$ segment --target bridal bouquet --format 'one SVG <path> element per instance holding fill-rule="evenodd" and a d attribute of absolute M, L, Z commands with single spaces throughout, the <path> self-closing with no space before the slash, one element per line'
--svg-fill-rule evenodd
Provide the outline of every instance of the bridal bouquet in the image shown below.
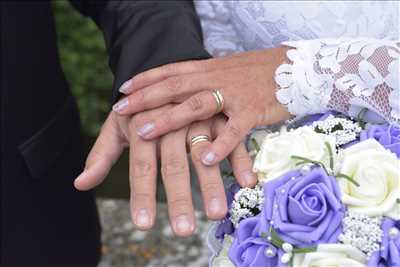
<path fill-rule="evenodd" d="M 236 184 L 232 184 L 228 189 L 229 212 L 225 219 L 215 224 L 208 236 L 209 246 L 214 255 L 210 260 L 210 266 L 265 267 L 285 266 L 305 267 L 334 266 L 347 267 L 366 266 L 389 267 L 400 266 L 400 128 L 394 125 L 365 123 L 360 120 L 355 120 L 336 113 L 313 115 L 299 124 L 285 126 L 281 131 L 269 133 L 258 142 L 252 138 L 256 152 L 253 169 L 257 174 L 259 182 L 255 188 L 241 188 Z"/>

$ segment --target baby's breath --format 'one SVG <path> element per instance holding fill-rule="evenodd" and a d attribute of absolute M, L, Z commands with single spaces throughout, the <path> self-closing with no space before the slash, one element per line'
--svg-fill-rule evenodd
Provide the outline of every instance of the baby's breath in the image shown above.
<path fill-rule="evenodd" d="M 362 129 L 359 124 L 348 119 L 344 118 L 334 117 L 333 115 L 329 115 L 325 120 L 321 121 L 317 121 L 313 122 L 312 126 L 314 131 L 332 136 L 336 139 L 336 143 L 338 146 L 343 145 L 355 140 Z"/>
<path fill-rule="evenodd" d="M 383 233 L 380 226 L 382 221 L 382 217 L 370 217 L 365 215 L 354 213 L 348 212 L 343 220 L 343 233 L 339 237 L 339 241 L 345 244 L 349 244 L 357 248 L 365 253 L 369 256 L 374 252 L 378 250 L 382 239 Z"/>
<path fill-rule="evenodd" d="M 232 222 L 236 227 L 242 219 L 252 217 L 256 215 L 261 212 L 262 206 L 264 201 L 264 197 L 262 187 L 259 183 L 255 188 L 242 188 L 235 194 L 230 211 L 231 216 L 230 218 Z"/>

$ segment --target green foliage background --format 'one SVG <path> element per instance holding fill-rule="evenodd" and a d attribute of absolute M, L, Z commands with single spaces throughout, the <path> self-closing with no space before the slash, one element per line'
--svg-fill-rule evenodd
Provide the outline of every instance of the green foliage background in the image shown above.
<path fill-rule="evenodd" d="M 82 123 L 85 134 L 89 137 L 95 137 L 108 112 L 110 103 L 112 80 L 112 75 L 108 66 L 108 61 L 104 42 L 102 34 L 92 20 L 83 16 L 73 8 L 69 2 L 65 0 L 53 1 L 53 7 L 55 15 L 58 43 L 61 61 L 63 68 L 72 90 L 78 101 L 81 113 Z"/>

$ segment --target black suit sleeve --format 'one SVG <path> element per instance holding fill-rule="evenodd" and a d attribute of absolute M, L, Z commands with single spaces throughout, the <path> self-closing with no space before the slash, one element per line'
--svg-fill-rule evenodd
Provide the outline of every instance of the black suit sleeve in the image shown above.
<path fill-rule="evenodd" d="M 204 48 L 202 42 L 201 28 L 192 1 L 185 0 L 175 1 L 135 1 L 131 0 L 123 1 L 111 0 L 107 1 L 71 0 L 72 4 L 83 14 L 92 18 L 103 32 L 109 56 L 109 64 L 115 76 L 113 88 L 113 103 L 119 98 L 118 89 L 122 83 L 136 74 L 154 67 L 174 62 L 195 59 L 203 59 L 211 57 Z"/>

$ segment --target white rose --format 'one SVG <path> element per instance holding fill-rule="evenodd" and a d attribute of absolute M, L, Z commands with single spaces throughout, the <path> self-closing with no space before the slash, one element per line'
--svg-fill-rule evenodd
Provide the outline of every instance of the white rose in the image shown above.
<path fill-rule="evenodd" d="M 268 135 L 263 141 L 260 152 L 257 155 L 253 167 L 253 171 L 257 173 L 259 181 L 264 181 L 276 178 L 291 170 L 297 169 L 296 163 L 300 161 L 290 157 L 294 155 L 304 157 L 313 160 L 323 162 L 325 166 L 329 167 L 329 153 L 325 143 L 328 142 L 332 149 L 335 157 L 335 139 L 332 137 L 321 133 L 317 133 L 309 127 L 302 127 L 279 135 Z"/>
<path fill-rule="evenodd" d="M 339 172 L 349 176 L 359 184 L 358 187 L 346 179 L 340 179 L 339 183 L 342 193 L 342 202 L 347 205 L 349 210 L 371 216 L 379 216 L 383 215 L 396 220 L 400 220 L 400 205 L 396 203 L 400 196 L 400 161 L 395 154 L 386 149 L 374 139 L 369 139 L 348 148 L 343 151 L 341 167 Z"/>
<path fill-rule="evenodd" d="M 234 265 L 229 258 L 228 253 L 229 250 L 233 242 L 233 237 L 228 235 L 225 235 L 222 246 L 222 248 L 218 255 L 213 260 L 211 266 L 214 267 L 235 267 Z"/>
<path fill-rule="evenodd" d="M 364 253 L 350 245 L 342 244 L 322 244 L 317 246 L 317 251 L 309 253 L 303 254 L 295 254 L 293 258 L 293 266 L 300 267 L 327 267 L 325 266 L 334 267 L 367 267 L 367 257 Z"/>

